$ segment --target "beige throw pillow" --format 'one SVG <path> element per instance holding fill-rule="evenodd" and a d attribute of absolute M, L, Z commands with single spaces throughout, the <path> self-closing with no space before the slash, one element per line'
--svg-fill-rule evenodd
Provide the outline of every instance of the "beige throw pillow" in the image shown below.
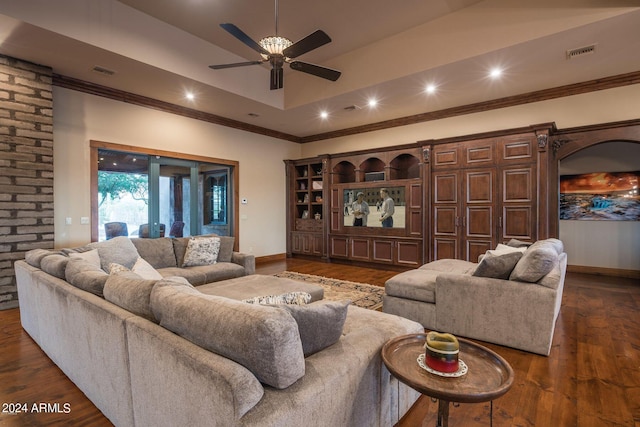
<path fill-rule="evenodd" d="M 220 249 L 220 237 L 192 237 L 189 241 L 186 250 L 182 267 L 210 265 L 217 263 L 218 254 Z"/>
<path fill-rule="evenodd" d="M 74 258 L 79 258 L 84 260 L 98 267 L 102 266 L 100 262 L 100 257 L 97 249 L 93 249 L 85 252 L 73 252 L 69 253 L 69 257 Z"/>

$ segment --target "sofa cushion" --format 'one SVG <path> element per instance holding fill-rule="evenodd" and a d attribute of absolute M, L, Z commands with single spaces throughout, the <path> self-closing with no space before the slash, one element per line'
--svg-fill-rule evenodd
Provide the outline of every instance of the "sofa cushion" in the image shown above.
<path fill-rule="evenodd" d="M 519 251 L 509 252 L 495 252 L 490 250 L 486 252 L 484 256 L 474 272 L 472 276 L 483 277 L 487 277 L 501 279 L 508 279 L 515 266 L 522 257 L 523 253 Z"/>
<path fill-rule="evenodd" d="M 156 283 L 151 294 L 151 308 L 160 325 L 204 348 L 228 358 L 246 367 L 262 382 L 279 389 L 285 388 L 291 385 L 305 374 L 305 361 L 297 323 L 290 313 L 282 308 L 245 303 L 226 298 L 202 294 L 194 288 L 165 279 Z"/>
<path fill-rule="evenodd" d="M 68 252 L 68 256 L 72 258 L 78 258 L 83 259 L 87 261 L 96 266 L 101 267 L 100 257 L 97 249 L 93 249 L 83 252 Z"/>
<path fill-rule="evenodd" d="M 308 304 L 311 300 L 311 294 L 304 292 L 289 292 L 284 294 L 274 295 L 259 296 L 241 300 L 246 303 L 269 305 L 287 304 L 296 305 L 303 305 Z"/>
<path fill-rule="evenodd" d="M 122 271 L 114 274 L 110 274 L 105 283 L 103 291 L 106 300 L 115 304 L 122 308 L 156 323 L 157 321 L 151 310 L 150 303 L 150 299 L 151 291 L 158 280 L 148 280 L 144 279 L 133 271 Z"/>
<path fill-rule="evenodd" d="M 40 268 L 41 262 L 43 258 L 52 254 L 56 252 L 45 249 L 37 248 L 39 249 L 34 249 L 29 251 L 25 253 L 25 261 L 30 265 L 37 268 Z"/>
<path fill-rule="evenodd" d="M 191 237 L 186 248 L 182 267 L 211 265 L 217 263 L 218 255 L 220 248 L 220 239 L 217 237 Z"/>
<path fill-rule="evenodd" d="M 178 268 L 182 268 L 183 264 L 184 257 L 188 243 L 190 239 L 189 237 L 184 237 L 180 238 L 172 238 L 171 241 L 173 246 L 175 259 L 176 259 L 176 264 Z"/>
<path fill-rule="evenodd" d="M 441 259 L 439 260 L 433 261 L 423 265 L 418 269 L 436 271 L 450 273 L 466 274 L 470 274 L 474 271 L 478 264 L 472 262 L 456 259 Z"/>
<path fill-rule="evenodd" d="M 341 337 L 350 301 L 346 300 L 342 301 L 320 301 L 305 305 L 298 305 L 292 304 L 279 306 L 290 313 L 296 321 L 302 343 L 303 351 L 305 357 L 309 356 L 326 348 L 336 343 Z"/>
<path fill-rule="evenodd" d="M 55 253 L 45 257 L 41 259 L 40 267 L 43 271 L 51 275 L 61 279 L 65 279 L 65 272 L 66 266 L 70 258 L 64 255 L 57 253 Z"/>
<path fill-rule="evenodd" d="M 189 269 L 195 269 L 205 274 L 206 279 L 206 283 L 208 283 L 225 280 L 241 277 L 245 275 L 246 273 L 245 269 L 240 265 L 233 263 L 223 263 L 219 262 L 210 266 L 189 267 Z"/>
<path fill-rule="evenodd" d="M 103 296 L 103 290 L 105 283 L 109 276 L 102 268 L 80 258 L 70 258 L 66 265 L 65 274 L 67 282 L 76 287 L 92 293 L 101 297 Z"/>
<path fill-rule="evenodd" d="M 510 280 L 535 283 L 537 282 L 550 272 L 558 262 L 558 245 L 554 242 L 547 241 L 556 239 L 549 239 L 536 242 L 525 251 L 522 257 L 513 270 L 510 276 Z"/>
<path fill-rule="evenodd" d="M 139 255 L 146 260 L 153 268 L 178 267 L 174 252 L 174 247 L 171 238 L 136 238 L 131 240 L 136 248 Z"/>
<path fill-rule="evenodd" d="M 235 242 L 235 238 L 228 236 L 219 236 L 220 242 L 220 248 L 217 261 L 220 262 L 231 262 L 232 259 L 233 249 Z"/>
<path fill-rule="evenodd" d="M 130 239 L 124 236 L 119 236 L 112 239 L 100 242 L 95 242 L 88 245 L 91 249 L 97 249 L 99 254 L 102 268 L 105 272 L 108 271 L 109 265 L 112 263 L 117 263 L 131 269 L 139 256 L 136 248 Z"/>
<path fill-rule="evenodd" d="M 385 284 L 385 293 L 390 296 L 429 303 L 435 303 L 435 284 L 437 276 L 443 272 L 435 270 L 427 270 L 418 268 L 400 273 L 387 280 Z"/>
<path fill-rule="evenodd" d="M 559 256 L 558 262 L 553 268 L 550 273 L 544 276 L 538 283 L 542 286 L 552 289 L 557 290 L 564 278 L 566 266 L 567 254 L 562 252 Z"/>
<path fill-rule="evenodd" d="M 157 270 L 164 278 L 175 276 L 184 277 L 192 286 L 199 286 L 208 283 L 206 275 L 204 271 L 197 270 L 202 267 L 195 267 L 183 268 L 173 267 L 171 268 L 164 268 Z"/>

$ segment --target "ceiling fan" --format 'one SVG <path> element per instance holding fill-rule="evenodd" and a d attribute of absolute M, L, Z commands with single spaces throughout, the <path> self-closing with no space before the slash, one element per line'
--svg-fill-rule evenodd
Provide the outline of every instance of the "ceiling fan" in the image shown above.
<path fill-rule="evenodd" d="M 254 50 L 261 54 L 262 60 L 208 66 L 214 70 L 262 64 L 268 61 L 271 65 L 270 86 L 271 90 L 283 88 L 283 63 L 289 63 L 291 69 L 306 73 L 332 81 L 336 81 L 340 76 L 342 72 L 310 63 L 293 60 L 296 58 L 327 43 L 331 42 L 331 38 L 322 30 L 317 30 L 295 43 L 284 37 L 278 36 L 278 0 L 275 0 L 275 19 L 276 35 L 266 37 L 257 42 L 252 39 L 234 24 L 228 23 L 219 24 L 223 29 Z"/>

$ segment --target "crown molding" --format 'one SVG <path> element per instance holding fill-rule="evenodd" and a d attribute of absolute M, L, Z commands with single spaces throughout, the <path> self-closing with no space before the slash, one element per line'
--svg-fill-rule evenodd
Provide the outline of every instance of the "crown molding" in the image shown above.
<path fill-rule="evenodd" d="M 640 84 L 640 71 L 592 80 L 488 101 L 419 114 L 323 133 L 301 137 L 285 133 L 212 114 L 180 106 L 151 98 L 56 74 L 53 75 L 53 85 L 136 105 L 150 108 L 194 119 L 301 144 L 370 132 L 481 112 L 548 100 L 636 84 Z"/>

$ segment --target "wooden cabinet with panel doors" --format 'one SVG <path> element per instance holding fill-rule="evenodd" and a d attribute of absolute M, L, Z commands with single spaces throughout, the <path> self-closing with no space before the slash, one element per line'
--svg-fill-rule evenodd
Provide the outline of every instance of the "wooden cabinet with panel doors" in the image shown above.
<path fill-rule="evenodd" d="M 479 255 L 512 238 L 527 241 L 537 240 L 537 166 L 538 150 L 536 133 L 530 132 L 519 134 L 433 145 L 431 149 L 431 210 L 432 214 L 431 243 L 432 259 L 457 258 L 476 262 Z"/>

